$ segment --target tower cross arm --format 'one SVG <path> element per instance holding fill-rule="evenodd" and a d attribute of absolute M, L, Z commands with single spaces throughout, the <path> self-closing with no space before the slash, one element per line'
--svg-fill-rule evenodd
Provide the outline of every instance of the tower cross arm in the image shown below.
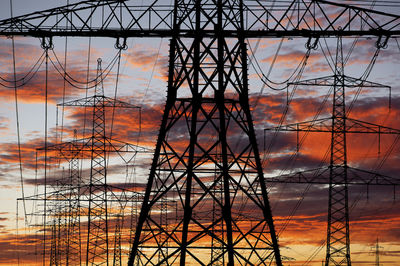
<path fill-rule="evenodd" d="M 400 130 L 398 129 L 393 128 L 375 124 L 351 118 L 347 118 L 346 121 L 346 131 L 349 133 L 372 133 L 383 134 L 400 135 Z"/>
<path fill-rule="evenodd" d="M 329 175 L 330 173 L 330 167 L 323 167 L 310 170 L 295 172 L 297 173 L 288 174 L 266 178 L 266 183 L 285 183 L 308 184 L 312 184 L 329 185 L 330 181 Z M 346 166 L 347 168 L 347 185 L 389 185 L 396 186 L 400 185 L 400 179 L 377 173 L 370 171 L 363 170 L 356 168 Z M 335 182 L 335 184 L 344 184 L 345 183 L 339 183 Z M 339 167 L 344 167 L 342 166 L 336 166 Z"/>
<path fill-rule="evenodd" d="M 390 86 L 370 81 L 359 79 L 361 78 L 356 78 L 344 75 L 343 76 L 343 85 L 347 88 L 357 88 L 361 87 L 374 88 L 391 88 Z M 335 75 L 332 75 L 328 76 L 322 77 L 292 82 L 288 83 L 288 85 L 307 86 L 315 86 L 330 87 L 335 85 L 335 79 L 336 79 Z"/>
<path fill-rule="evenodd" d="M 51 151 L 55 152 L 57 154 L 56 157 L 61 158 L 62 158 L 69 161 L 70 160 L 75 159 L 90 158 L 90 154 L 85 150 L 86 145 L 87 146 L 91 139 L 90 138 L 86 138 L 84 139 L 83 139 L 71 141 L 49 145 L 45 148 L 46 147 L 41 147 L 36 150 L 41 151 L 45 151 L 43 150 Z"/>
<path fill-rule="evenodd" d="M 331 117 L 314 120 L 284 125 L 277 127 L 263 129 L 266 131 L 270 131 L 275 130 L 275 131 L 300 132 L 321 132 L 332 133 L 332 117 Z M 400 135 L 400 130 L 393 128 L 380 125 L 351 118 L 346 118 L 346 133 L 362 133 L 381 134 Z"/>
<path fill-rule="evenodd" d="M 144 3 L 139 0 L 120 1 L 116 0 L 100 0 L 98 1 L 85 1 L 11 18 L 0 20 L 0 35 L 5 36 L 18 35 L 40 37 L 63 36 L 85 36 L 118 38 L 139 37 L 170 37 L 174 36 L 193 37 L 203 34 L 204 36 L 215 37 L 218 33 L 213 26 L 218 23 L 204 23 L 197 28 L 191 20 L 195 12 L 195 1 L 178 8 L 183 14 L 175 27 L 173 21 L 174 6 L 165 0 L 154 0 Z M 289 1 L 274 5 L 258 0 L 244 0 L 242 10 L 245 20 L 243 24 L 237 22 L 237 16 L 227 16 L 223 34 L 227 37 L 236 37 L 240 35 L 248 38 L 271 37 L 368 36 L 400 36 L 400 16 L 396 15 L 349 5 L 320 0 L 306 1 Z M 211 2 L 204 2 L 200 7 L 205 10 L 215 9 L 215 5 Z M 240 12 L 233 6 L 225 5 L 226 14 L 233 12 Z"/>
<path fill-rule="evenodd" d="M 47 146 L 46 150 L 55 152 L 62 158 L 67 160 L 76 159 L 74 158 L 85 159 L 90 158 L 92 149 L 92 143 L 93 139 L 89 137 L 90 138 L 83 138 L 78 140 L 51 145 Z M 113 152 L 119 154 L 121 157 L 123 153 L 127 153 L 134 154 L 133 157 L 138 153 L 151 153 L 152 151 L 147 148 L 133 144 L 105 137 L 105 150 L 108 152 Z M 39 151 L 46 149 L 44 147 L 36 149 Z"/>
<path fill-rule="evenodd" d="M 150 149 L 137 145 L 113 139 L 107 138 L 106 139 L 106 145 L 110 147 L 110 151 L 112 152 L 123 153 L 138 153 L 136 152 L 143 153 L 150 153 L 154 152 Z"/>
<path fill-rule="evenodd" d="M 60 104 L 58 104 L 58 106 L 62 106 L 83 107 L 92 107 L 97 106 L 106 107 L 110 107 L 115 108 L 113 107 L 124 108 L 139 108 L 141 107 L 135 105 L 112 98 L 102 95 L 96 95 L 94 96 L 88 97 L 75 100 L 74 100 Z"/>

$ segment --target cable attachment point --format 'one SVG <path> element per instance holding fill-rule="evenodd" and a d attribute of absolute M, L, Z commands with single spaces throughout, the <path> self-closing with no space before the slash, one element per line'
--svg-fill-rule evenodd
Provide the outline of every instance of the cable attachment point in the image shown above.
<path fill-rule="evenodd" d="M 43 37 L 41 40 L 41 48 L 47 50 L 52 50 L 54 47 L 53 41 L 51 36 L 49 37 Z"/>
<path fill-rule="evenodd" d="M 308 50 L 316 50 L 318 48 L 319 36 L 317 36 L 313 41 L 313 37 L 309 37 L 309 38 L 305 46 Z"/>
<path fill-rule="evenodd" d="M 380 35 L 377 40 L 375 46 L 376 44 L 376 48 L 381 49 L 386 49 L 388 45 L 389 36 L 384 36 Z"/>
<path fill-rule="evenodd" d="M 116 38 L 116 42 L 114 46 L 117 49 L 122 50 L 126 50 L 128 48 L 127 43 L 127 39 L 126 37 L 122 38 L 122 43 L 122 45 L 120 40 L 121 38 L 117 37 L 119 38 Z"/>

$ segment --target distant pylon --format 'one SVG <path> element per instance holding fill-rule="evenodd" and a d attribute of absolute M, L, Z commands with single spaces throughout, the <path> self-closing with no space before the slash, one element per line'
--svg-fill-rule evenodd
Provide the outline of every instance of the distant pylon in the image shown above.
<path fill-rule="evenodd" d="M 110 138 L 106 133 L 105 108 L 137 108 L 139 107 L 104 96 L 101 62 L 99 58 L 97 67 L 96 88 L 93 96 L 58 104 L 62 106 L 85 107 L 92 107 L 92 124 L 90 136 L 78 140 L 75 132 L 73 141 L 48 146 L 46 150 L 55 151 L 59 158 L 67 159 L 69 163 L 69 178 L 64 177 L 59 180 L 54 188 L 46 197 L 48 204 L 55 202 L 55 206 L 61 206 L 52 208 L 55 217 L 61 216 L 65 220 L 55 225 L 51 240 L 51 265 L 58 265 L 110 265 L 121 265 L 121 233 L 123 229 L 124 215 L 125 208 L 128 203 L 142 201 L 140 193 L 130 191 L 109 185 L 107 177 L 106 155 L 113 152 L 118 155 L 127 163 L 126 159 L 121 154 L 126 153 L 131 153 L 129 161 L 139 152 L 146 152 L 147 149 L 128 143 L 123 142 Z M 87 181 L 80 176 L 79 159 L 90 159 L 90 175 Z M 109 208 L 113 202 L 117 204 L 117 215 Z M 86 239 L 83 239 L 83 234 L 86 234 Z"/>
<path fill-rule="evenodd" d="M 326 259 L 326 264 L 340 265 L 344 264 L 351 265 L 350 252 L 349 223 L 348 198 L 347 161 L 346 124 L 345 91 L 344 68 L 344 62 L 342 44 L 342 38 L 338 37 L 335 66 L 332 119 L 331 147 L 329 195 L 328 212 L 327 246 Z"/>
<path fill-rule="evenodd" d="M 276 130 L 302 132 L 325 132 L 331 134 L 330 155 L 330 163 L 328 168 L 321 168 L 270 178 L 267 182 L 280 183 L 304 183 L 329 184 L 328 222 L 327 229 L 327 240 L 325 265 L 351 265 L 348 198 L 348 187 L 349 183 L 353 184 L 372 185 L 400 185 L 400 180 L 388 177 L 380 174 L 358 169 L 348 166 L 347 159 L 347 148 L 346 135 L 349 133 L 356 133 L 389 134 L 400 135 L 400 130 L 361 121 L 347 117 L 346 111 L 345 92 L 345 87 L 389 87 L 376 83 L 349 77 L 344 74 L 344 63 L 342 45 L 342 37 L 337 37 L 337 45 L 334 74 L 333 76 L 311 79 L 292 83 L 293 85 L 314 86 L 326 86 L 333 87 L 333 101 L 332 116 L 328 118 L 317 119 L 317 120 L 286 125 L 276 128 Z"/>
<path fill-rule="evenodd" d="M 125 108 L 137 108 L 139 107 L 110 98 L 104 96 L 103 79 L 101 65 L 101 59 L 98 60 L 96 84 L 94 96 L 68 102 L 63 104 L 64 106 L 89 107 L 93 107 L 92 118 L 92 134 L 82 148 L 87 150 L 90 155 L 91 164 L 89 181 L 83 188 L 81 192 L 88 198 L 87 214 L 87 220 L 86 259 L 86 265 L 108 265 L 111 260 L 110 255 L 114 255 L 113 262 L 117 265 L 121 263 L 120 256 L 120 250 L 121 240 L 118 236 L 120 233 L 120 225 L 116 225 L 117 237 L 113 239 L 119 242 L 112 245 L 110 217 L 110 205 L 108 202 L 113 191 L 107 181 L 107 175 L 106 156 L 107 152 L 127 152 L 121 149 L 116 149 L 112 141 L 106 134 L 105 108 L 108 107 L 116 108 L 120 107 Z M 131 149 L 130 152 L 136 153 L 138 147 L 131 144 L 123 143 L 118 143 Z M 118 224 L 122 222 L 122 219 L 119 215 L 116 220 Z M 110 253 L 114 249 L 114 254 Z M 115 198 L 118 202 L 118 197 Z"/>
<path fill-rule="evenodd" d="M 47 199 L 49 203 L 48 214 L 43 214 L 50 217 L 51 236 L 50 241 L 50 265 L 81 265 L 80 208 L 80 197 L 79 193 L 81 182 L 79 167 L 79 150 L 70 149 L 67 153 L 66 149 L 63 154 L 59 153 L 54 157 L 58 160 L 67 160 L 69 164 L 68 172 L 65 176 L 65 170 L 62 171 L 62 177 L 51 183 L 50 186 L 51 191 L 48 195 Z M 71 144 L 75 147 L 77 139 L 77 133 L 74 129 L 74 139 Z M 47 149 L 54 150 L 55 145 Z"/>
<path fill-rule="evenodd" d="M 380 249 L 383 247 L 379 246 L 379 240 L 377 237 L 375 247 L 375 266 L 379 266 L 380 264 Z"/>

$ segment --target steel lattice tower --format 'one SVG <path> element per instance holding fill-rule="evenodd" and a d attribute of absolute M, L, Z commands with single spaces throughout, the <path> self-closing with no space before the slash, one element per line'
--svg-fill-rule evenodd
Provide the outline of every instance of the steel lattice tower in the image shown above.
<path fill-rule="evenodd" d="M 191 263 L 214 264 L 225 261 L 230 265 L 237 264 L 268 264 L 275 257 L 277 265 L 281 264 L 277 239 L 273 223 L 248 100 L 247 53 L 244 36 L 228 39 L 224 37 L 225 24 L 229 24 L 239 32 L 244 30 L 243 7 L 240 1 L 201 1 L 188 5 L 184 1 L 176 1 L 174 13 L 174 30 L 178 30 L 188 24 L 195 33 L 194 38 L 181 38 L 173 37 L 170 43 L 168 95 L 143 204 L 131 253 L 130 264 L 153 264 L 156 258 L 162 257 L 158 264 Z M 155 217 L 159 214 L 151 211 L 159 201 L 168 198 L 168 194 L 175 190 L 178 195 L 178 220 L 167 227 L 159 223 Z M 213 37 L 206 37 L 202 34 L 211 24 L 214 32 Z M 175 140 L 167 136 L 180 136 L 182 144 L 177 145 Z M 210 256 L 218 245 L 220 249 L 218 256 Z M 190 93 L 184 98 L 183 88 Z M 180 125 L 186 125 L 184 129 Z"/>
<path fill-rule="evenodd" d="M 50 218 L 50 230 L 51 234 L 50 241 L 50 265 L 80 265 L 81 260 L 80 223 L 80 187 L 82 183 L 80 176 L 79 164 L 80 152 L 77 148 L 77 136 L 75 129 L 74 134 L 74 140 L 68 144 L 72 145 L 66 149 L 65 145 L 62 153 L 59 149 L 59 145 L 54 145 L 46 149 L 49 150 L 57 151 L 55 157 L 57 161 L 68 160 L 68 170 L 66 175 L 63 168 L 62 177 L 47 185 L 50 191 L 45 198 L 48 203 L 49 210 L 43 214 Z M 42 151 L 46 148 L 40 148 L 36 151 Z"/>
<path fill-rule="evenodd" d="M 331 261 L 335 265 L 344 263 L 351 266 L 350 255 L 349 222 L 348 197 L 347 160 L 346 133 L 346 117 L 345 94 L 344 65 L 342 45 L 342 38 L 338 38 L 334 76 L 333 95 L 332 124 L 331 143 L 329 190 L 328 217 L 327 242 L 326 265 L 329 265 Z"/>
<path fill-rule="evenodd" d="M 326 254 L 325 265 L 351 265 L 350 250 L 349 211 L 348 184 L 369 185 L 400 185 L 400 180 L 375 173 L 349 167 L 347 161 L 347 145 L 346 136 L 348 133 L 371 134 L 400 134 L 400 130 L 386 127 L 353 119 L 347 116 L 345 94 L 346 88 L 358 87 L 378 88 L 376 87 L 391 88 L 384 85 L 368 81 L 358 79 L 346 76 L 344 72 L 344 63 L 342 38 L 338 36 L 337 41 L 334 74 L 331 76 L 295 82 L 291 85 L 316 86 L 326 86 L 333 87 L 332 113 L 331 117 L 281 126 L 274 129 L 282 131 L 307 132 L 325 132 L 331 134 L 330 153 L 330 163 L 328 168 L 316 169 L 270 178 L 267 182 L 276 183 L 304 183 L 329 184 Z"/>
<path fill-rule="evenodd" d="M 110 152 L 118 152 L 116 153 L 130 152 L 137 153 L 139 147 L 128 143 L 116 142 L 106 135 L 105 109 L 108 107 L 115 108 L 139 108 L 135 106 L 113 99 L 104 96 L 103 79 L 100 59 L 98 59 L 98 63 L 95 89 L 94 96 L 68 102 L 63 104 L 64 106 L 87 107 L 92 107 L 92 131 L 91 135 L 82 145 L 81 152 L 88 154 L 90 158 L 90 174 L 88 183 L 83 186 L 80 193 L 86 196 L 88 205 L 85 211 L 87 216 L 86 241 L 86 265 L 108 265 L 111 259 L 109 255 L 113 255 L 113 265 L 121 265 L 121 223 L 123 222 L 122 213 L 119 213 L 116 218 L 116 225 L 113 239 L 110 221 L 113 216 L 109 210 L 111 202 L 115 201 L 119 204 L 126 205 L 127 200 L 135 200 L 124 193 L 122 196 L 115 195 L 113 188 L 107 183 L 107 174 L 106 155 Z"/>
<path fill-rule="evenodd" d="M 68 176 L 57 180 L 55 185 L 51 185 L 51 191 L 42 198 L 39 194 L 28 198 L 34 200 L 41 199 L 47 202 L 50 214 L 42 214 L 51 218 L 50 265 L 101 265 L 106 264 L 121 265 L 121 240 L 121 232 L 124 228 L 125 208 L 128 203 L 135 202 L 142 202 L 140 193 L 125 190 L 125 189 L 109 185 L 106 176 L 106 155 L 113 153 L 117 154 L 127 163 L 139 152 L 146 152 L 147 150 L 136 145 L 119 141 L 106 135 L 106 108 L 139 108 L 139 107 L 111 98 L 104 96 L 103 79 L 100 58 L 97 67 L 96 84 L 93 96 L 80 99 L 60 104 L 57 106 L 92 107 L 92 125 L 89 137 L 77 140 L 76 130 L 73 141 L 48 146 L 46 151 L 55 151 L 57 160 L 66 159 L 69 164 L 69 171 Z M 80 159 L 90 160 L 90 174 L 88 179 L 81 178 Z M 119 210 L 115 214 L 109 209 L 114 202 Z M 131 157 L 128 161 L 121 155 L 125 153 L 130 153 Z"/>
<path fill-rule="evenodd" d="M 109 213 L 107 201 L 107 170 L 106 166 L 105 119 L 104 89 L 101 81 L 99 86 L 96 86 L 92 104 L 93 110 L 91 150 L 91 162 L 88 197 L 89 195 L 88 218 L 87 241 L 86 249 L 87 247 L 86 265 L 99 262 L 108 264 L 109 258 Z M 101 61 L 99 61 L 98 68 L 98 74 L 101 73 Z M 98 79 L 102 80 L 102 77 L 97 75 Z"/>
<path fill-rule="evenodd" d="M 80 189 L 82 182 L 80 176 L 79 160 L 77 156 L 74 156 L 70 162 L 70 172 L 71 180 L 70 197 L 71 199 L 69 205 L 70 212 L 69 215 L 68 240 L 69 253 L 68 259 L 66 264 L 77 265 L 81 265 L 81 256 L 82 252 L 81 249 L 80 214 Z M 77 146 L 77 134 L 75 130 L 74 135 L 74 145 Z"/>

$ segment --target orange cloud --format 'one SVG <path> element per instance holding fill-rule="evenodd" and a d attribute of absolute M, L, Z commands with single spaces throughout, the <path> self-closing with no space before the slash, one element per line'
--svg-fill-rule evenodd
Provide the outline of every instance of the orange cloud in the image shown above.
<path fill-rule="evenodd" d="M 284 54 L 278 54 L 278 55 L 275 61 L 276 64 L 279 64 L 280 67 L 293 68 L 297 66 L 305 56 L 305 52 L 295 50 Z M 310 64 L 314 63 L 323 58 L 322 54 L 311 53 L 310 57 L 309 57 L 307 62 Z M 261 62 L 270 64 L 272 63 L 274 59 L 274 55 L 272 55 L 268 57 L 261 60 L 259 61 Z"/>

